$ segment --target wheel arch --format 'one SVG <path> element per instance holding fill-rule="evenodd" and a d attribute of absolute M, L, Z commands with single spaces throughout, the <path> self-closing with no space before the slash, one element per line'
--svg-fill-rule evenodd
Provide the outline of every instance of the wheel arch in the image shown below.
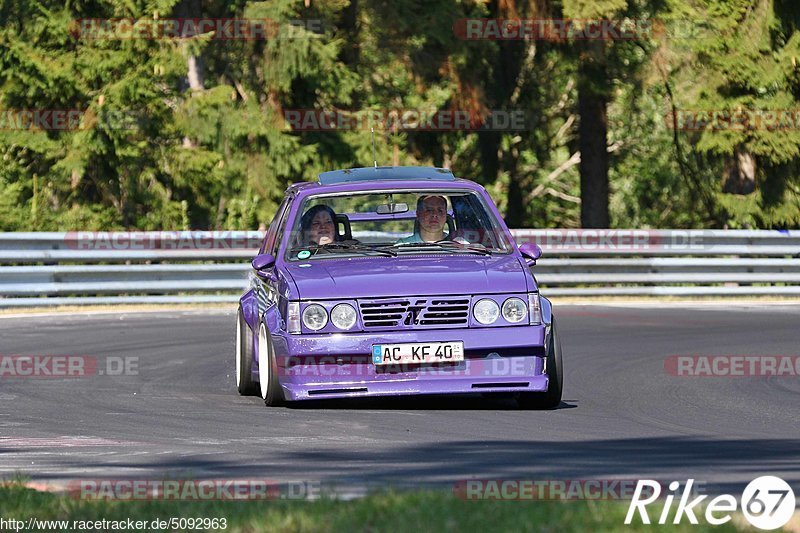
<path fill-rule="evenodd" d="M 254 290 L 252 288 L 240 298 L 240 305 L 245 321 L 253 334 L 257 331 L 259 319 L 258 301 Z"/>

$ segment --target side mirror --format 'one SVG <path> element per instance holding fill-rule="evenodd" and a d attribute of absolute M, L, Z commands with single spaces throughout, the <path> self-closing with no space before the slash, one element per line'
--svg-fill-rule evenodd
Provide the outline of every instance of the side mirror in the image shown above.
<path fill-rule="evenodd" d="M 525 243 L 521 245 L 520 244 L 519 249 L 524 258 L 532 265 L 536 264 L 536 261 L 541 257 L 542 253 L 542 249 L 538 244 L 532 243 Z"/>
<path fill-rule="evenodd" d="M 275 261 L 275 257 L 270 254 L 259 254 L 252 260 L 251 264 L 254 269 L 259 276 L 264 277 L 267 275 L 262 271 L 274 265 Z"/>

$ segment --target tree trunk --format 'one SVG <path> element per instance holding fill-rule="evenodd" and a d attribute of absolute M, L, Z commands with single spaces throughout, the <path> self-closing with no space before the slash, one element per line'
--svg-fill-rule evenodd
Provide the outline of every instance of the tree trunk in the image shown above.
<path fill-rule="evenodd" d="M 187 58 L 187 76 L 185 82 L 192 91 L 204 90 L 204 69 L 201 56 L 189 55 Z M 182 19 L 197 18 L 202 18 L 202 7 L 201 0 L 182 0 L 174 7 L 175 16 Z"/>
<path fill-rule="evenodd" d="M 519 154 L 514 148 L 502 162 L 500 156 L 502 134 L 497 131 L 479 131 L 478 136 L 478 143 L 481 166 L 484 178 L 491 183 L 495 182 L 500 176 L 501 168 L 509 173 L 509 181 L 507 193 L 507 205 L 503 215 L 506 225 L 512 228 L 523 228 L 525 223 L 525 198 L 519 180 L 517 166 Z"/>
<path fill-rule="evenodd" d="M 189 53 L 187 60 L 187 77 L 179 83 L 179 88 L 183 93 L 187 88 L 192 92 L 202 91 L 204 87 L 204 72 L 202 58 Z M 181 0 L 175 7 L 175 14 L 178 18 L 185 19 L 202 17 L 202 9 L 201 0 Z M 189 149 L 197 147 L 197 142 L 188 136 L 185 136 L 182 141 L 182 147 Z"/>
<path fill-rule="evenodd" d="M 609 215 L 609 157 L 607 147 L 607 80 L 604 62 L 605 51 L 603 41 L 588 42 L 586 53 L 582 55 L 579 68 L 578 101 L 580 120 L 579 131 L 581 202 L 581 226 L 585 228 L 608 228 L 610 224 Z"/>
<path fill-rule="evenodd" d="M 187 78 L 189 86 L 192 91 L 199 91 L 204 89 L 204 71 L 201 57 L 193 55 L 189 55 L 187 59 L 187 65 L 188 69 Z"/>
<path fill-rule="evenodd" d="M 753 155 L 748 152 L 737 150 L 734 159 L 726 166 L 722 190 L 726 193 L 741 195 L 747 195 L 754 192 L 756 184 L 756 161 Z"/>
<path fill-rule="evenodd" d="M 524 196 L 519 179 L 517 165 L 518 159 L 514 158 L 509 169 L 510 176 L 507 197 L 507 207 L 504 220 L 509 228 L 523 228 L 525 225 L 525 209 Z"/>
<path fill-rule="evenodd" d="M 351 0 L 348 6 L 342 12 L 340 25 L 344 38 L 341 54 L 343 60 L 347 65 L 356 66 L 360 63 L 360 43 L 358 22 L 359 6 L 358 0 Z"/>

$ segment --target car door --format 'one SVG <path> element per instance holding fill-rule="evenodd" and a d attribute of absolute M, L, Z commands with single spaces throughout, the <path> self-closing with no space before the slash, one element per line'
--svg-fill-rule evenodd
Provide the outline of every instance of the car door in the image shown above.
<path fill-rule="evenodd" d="M 278 286 L 280 282 L 274 265 L 264 271 L 264 277 L 257 274 L 253 276 L 255 284 L 255 290 L 258 301 L 258 316 L 263 317 L 270 331 L 274 333 L 280 318 L 278 307 L 280 291 Z M 287 197 L 278 209 L 266 235 L 260 253 L 268 253 L 277 259 L 278 251 L 287 222 L 293 199 L 292 197 Z"/>

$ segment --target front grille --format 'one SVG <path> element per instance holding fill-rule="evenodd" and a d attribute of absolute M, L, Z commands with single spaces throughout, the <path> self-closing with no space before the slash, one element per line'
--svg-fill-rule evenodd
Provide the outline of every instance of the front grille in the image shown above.
<path fill-rule="evenodd" d="M 368 301 L 360 300 L 359 303 L 364 327 L 368 329 L 383 328 L 408 328 L 444 326 L 466 326 L 468 322 L 470 298 L 460 298 L 435 297 L 433 298 L 407 298 L 374 300 Z"/>
<path fill-rule="evenodd" d="M 422 314 L 419 321 L 421 325 L 447 324 L 451 325 L 456 324 L 467 324 L 469 311 L 470 299 L 432 299 Z"/>
<path fill-rule="evenodd" d="M 386 300 L 388 301 L 368 302 L 359 301 L 363 323 L 366 328 L 397 326 L 403 319 L 407 312 L 410 302 L 407 300 Z"/>

